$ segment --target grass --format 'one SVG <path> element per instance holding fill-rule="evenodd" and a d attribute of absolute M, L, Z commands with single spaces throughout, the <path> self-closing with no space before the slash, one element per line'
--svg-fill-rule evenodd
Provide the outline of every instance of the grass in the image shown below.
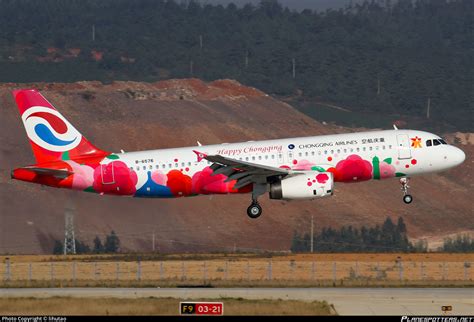
<path fill-rule="evenodd" d="M 383 288 L 416 287 L 420 288 L 427 287 L 431 288 L 436 287 L 454 287 L 459 288 L 470 287 L 474 287 L 474 280 L 465 281 L 439 280 L 405 280 L 401 281 L 397 280 L 384 280 L 368 279 L 358 278 L 360 279 L 332 280 L 317 280 L 313 281 L 301 280 L 256 280 L 252 281 L 242 280 L 215 280 L 203 282 L 202 280 L 190 280 L 184 281 L 171 279 L 162 281 L 152 280 L 144 280 L 140 281 L 126 280 L 117 281 L 113 280 L 79 280 L 75 281 L 67 280 L 59 280 L 49 281 L 45 280 L 29 281 L 22 280 L 8 281 L 0 281 L 0 288 L 52 288 L 75 287 L 93 287 L 116 288 L 192 288 L 196 287 L 213 288 L 256 288 L 260 287 L 277 288 L 297 287 L 301 288 L 324 287 L 376 287 Z"/>
<path fill-rule="evenodd" d="M 133 261 L 131 255 L 122 255 L 34 256 L 18 256 L 0 257 L 0 287 L 96 286 L 113 287 L 154 286 L 171 287 L 205 285 L 214 287 L 255 286 L 281 287 L 290 286 L 308 287 L 317 286 L 432 286 L 474 286 L 473 271 L 474 254 L 428 254 L 312 254 L 280 255 L 269 258 L 242 254 L 225 255 L 221 254 L 167 255 L 160 258 L 148 258 L 140 257 L 140 262 Z"/>
<path fill-rule="evenodd" d="M 127 299 L 109 298 L 102 298 L 98 299 L 88 298 L 54 297 L 45 299 L 27 298 L 0 298 L 0 315 L 28 315 L 32 316 L 41 315 L 159 315 L 179 315 L 179 302 L 186 301 L 181 299 L 163 298 Z M 313 301 L 309 302 L 290 300 L 252 300 L 228 298 L 220 300 L 201 300 L 209 302 L 224 302 L 224 315 L 335 315 L 333 307 L 326 302 Z M 191 300 L 195 302 L 200 300 Z"/>

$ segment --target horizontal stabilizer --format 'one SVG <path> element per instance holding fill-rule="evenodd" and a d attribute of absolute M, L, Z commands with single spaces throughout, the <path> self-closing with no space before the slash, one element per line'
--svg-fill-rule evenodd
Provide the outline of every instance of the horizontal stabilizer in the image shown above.
<path fill-rule="evenodd" d="M 31 167 L 21 167 L 23 168 L 18 168 L 20 169 L 34 172 L 39 175 L 42 175 L 53 176 L 60 179 L 64 179 L 70 176 L 70 175 L 74 174 L 74 172 L 66 170 L 54 169 L 47 168 Z"/>

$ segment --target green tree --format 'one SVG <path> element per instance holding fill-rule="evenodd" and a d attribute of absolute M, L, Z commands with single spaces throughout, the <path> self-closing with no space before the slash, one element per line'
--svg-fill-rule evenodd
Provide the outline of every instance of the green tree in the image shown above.
<path fill-rule="evenodd" d="M 105 250 L 101 240 L 98 236 L 96 236 L 93 242 L 94 246 L 93 247 L 93 253 L 99 254 L 104 253 Z"/>
<path fill-rule="evenodd" d="M 76 239 L 75 242 L 76 254 L 87 254 L 91 252 L 90 246 L 81 241 Z"/>
<path fill-rule="evenodd" d="M 63 243 L 59 240 L 55 240 L 54 243 L 53 250 L 53 254 L 64 254 L 64 248 Z"/>
<path fill-rule="evenodd" d="M 120 245 L 120 241 L 118 237 L 114 231 L 112 230 L 110 235 L 107 235 L 106 238 L 104 245 L 105 251 L 107 253 L 115 253 L 119 251 Z"/>

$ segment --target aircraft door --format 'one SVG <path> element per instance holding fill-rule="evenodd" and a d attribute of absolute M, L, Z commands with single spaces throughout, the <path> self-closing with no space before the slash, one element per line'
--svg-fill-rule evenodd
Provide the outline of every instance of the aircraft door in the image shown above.
<path fill-rule="evenodd" d="M 115 183 L 114 170 L 114 163 L 112 162 L 106 165 L 101 165 L 101 175 L 102 183 L 105 184 L 113 184 Z"/>
<path fill-rule="evenodd" d="M 399 134 L 401 135 L 397 135 L 397 139 L 398 147 L 397 145 L 398 153 L 398 158 L 401 159 L 410 159 L 411 157 L 411 153 L 409 139 L 407 134 Z"/>

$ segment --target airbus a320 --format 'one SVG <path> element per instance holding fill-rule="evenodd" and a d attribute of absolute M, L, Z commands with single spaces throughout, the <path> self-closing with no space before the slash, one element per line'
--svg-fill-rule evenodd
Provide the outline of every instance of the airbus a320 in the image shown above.
<path fill-rule="evenodd" d="M 260 196 L 267 193 L 271 199 L 286 200 L 315 199 L 334 195 L 334 183 L 352 183 L 393 178 L 399 178 L 402 188 L 404 202 L 409 205 L 413 199 L 408 190 L 408 181 L 411 176 L 441 171 L 457 166 L 466 159 L 462 150 L 445 142 L 441 137 L 424 131 L 395 129 L 391 130 L 351 133 L 235 143 L 130 152 L 112 153 L 98 148 L 92 144 L 70 123 L 35 89 L 13 91 L 13 93 L 36 160 L 35 164 L 14 169 L 11 175 L 13 179 L 54 187 L 70 189 L 100 194 L 146 198 L 169 198 L 216 194 L 251 193 L 251 203 L 247 210 L 248 217 L 257 218 L 262 214 L 262 208 L 258 202 Z"/>

